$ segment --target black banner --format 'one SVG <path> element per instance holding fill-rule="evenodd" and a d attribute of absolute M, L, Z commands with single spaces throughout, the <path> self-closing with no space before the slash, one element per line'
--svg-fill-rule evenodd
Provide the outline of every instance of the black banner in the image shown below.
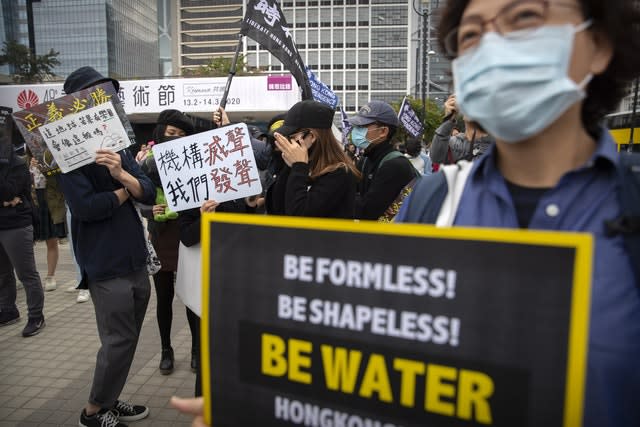
<path fill-rule="evenodd" d="M 302 100 L 313 99 L 310 83 L 306 73 L 304 64 L 297 49 L 291 30 L 277 0 L 250 0 L 247 5 L 246 13 L 241 26 L 241 34 L 249 37 L 255 41 L 281 61 L 294 77 L 302 91 Z"/>
<path fill-rule="evenodd" d="M 203 387 L 212 425 L 310 426 L 349 425 L 386 427 L 457 426 L 515 426 L 576 427 L 581 425 L 586 356 L 591 248 L 590 236 L 547 232 L 499 230 L 445 230 L 410 225 L 215 214 L 203 217 L 203 277 L 208 278 L 203 296 Z"/>

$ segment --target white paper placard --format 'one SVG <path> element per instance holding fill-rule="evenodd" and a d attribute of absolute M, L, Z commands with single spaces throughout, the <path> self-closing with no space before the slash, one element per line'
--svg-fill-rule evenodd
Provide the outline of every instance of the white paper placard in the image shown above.
<path fill-rule="evenodd" d="M 220 203 L 259 194 L 262 189 L 247 126 L 243 123 L 239 123 L 174 140 L 153 146 L 152 150 L 167 202 L 171 210 L 180 211 L 201 206 L 205 200 L 214 200 Z"/>
<path fill-rule="evenodd" d="M 46 144 L 63 173 L 68 172 L 95 161 L 97 149 L 107 149 L 117 152 L 129 146 L 131 142 L 111 102 L 107 102 L 70 115 L 40 127 L 40 132 Z"/>

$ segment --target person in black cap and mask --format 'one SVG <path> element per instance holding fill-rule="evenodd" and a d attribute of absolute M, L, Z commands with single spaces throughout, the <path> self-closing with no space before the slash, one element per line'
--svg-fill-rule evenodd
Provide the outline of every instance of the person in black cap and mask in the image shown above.
<path fill-rule="evenodd" d="M 88 287 L 94 306 L 101 347 L 98 352 L 93 382 L 88 401 L 80 416 L 79 426 L 126 426 L 123 422 L 139 420 L 149 415 L 149 410 L 145 406 L 133 405 L 118 400 L 125 383 L 134 355 L 150 295 L 150 285 L 146 266 L 147 250 L 141 221 L 133 203 L 134 199 L 145 204 L 153 204 L 155 199 L 155 186 L 144 174 L 129 151 L 125 149 L 117 153 L 107 150 L 96 150 L 96 162 L 58 176 L 59 183 L 72 214 L 71 225 L 74 250 L 82 273 L 81 289 Z M 64 84 L 65 93 L 70 94 L 106 81 L 112 82 L 117 92 L 120 84 L 115 80 L 106 78 L 91 67 L 83 67 L 69 74 Z"/>
<path fill-rule="evenodd" d="M 343 218 L 353 218 L 353 206 L 357 179 L 360 174 L 346 156 L 340 144 L 335 138 L 331 130 L 334 113 L 334 109 L 315 101 L 306 100 L 297 103 L 288 111 L 283 124 L 274 135 L 276 147 L 280 150 L 283 159 L 288 167 L 280 173 L 275 183 L 268 191 L 266 201 L 267 213 L 284 215 Z"/>
<path fill-rule="evenodd" d="M 355 217 L 359 219 L 369 219 L 374 220 L 380 218 L 399 195 L 401 191 L 415 176 L 414 168 L 407 158 L 393 148 L 391 141 L 399 124 L 396 113 L 390 105 L 382 101 L 375 100 L 362 107 L 356 115 L 348 119 L 353 127 L 351 131 L 351 141 L 359 150 L 364 150 L 363 157 L 359 165 L 359 169 L 362 174 L 362 180 L 358 186 L 358 196 L 355 203 Z"/>

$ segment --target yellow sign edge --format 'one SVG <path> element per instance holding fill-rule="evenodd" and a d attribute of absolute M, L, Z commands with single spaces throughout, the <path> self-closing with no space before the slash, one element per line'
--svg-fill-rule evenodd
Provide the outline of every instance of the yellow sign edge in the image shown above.
<path fill-rule="evenodd" d="M 425 224 L 399 223 L 382 223 L 374 221 L 356 221 L 337 219 L 225 213 L 204 213 L 201 219 L 202 277 L 201 365 L 201 377 L 205 408 L 204 418 L 208 424 L 212 425 L 211 379 L 209 329 L 209 288 L 207 280 L 210 273 L 209 265 L 212 222 L 265 226 L 280 228 L 295 228 L 356 233 L 439 238 L 455 240 L 498 242 L 575 248 L 574 269 L 572 288 L 572 304 L 570 318 L 565 387 L 565 398 L 563 427 L 580 427 L 582 423 L 586 377 L 586 370 L 591 284 L 591 270 L 593 239 L 588 233 L 562 231 L 530 230 L 519 230 L 495 228 L 451 227 L 437 227 Z M 587 309 L 580 310 L 581 305 Z"/>
<path fill-rule="evenodd" d="M 572 290 L 572 305 L 570 315 L 569 338 L 567 358 L 564 416 L 564 427 L 577 427 L 582 426 L 583 420 L 584 400 L 586 381 L 587 355 L 591 300 L 591 286 L 593 251 L 593 239 L 590 237 L 582 240 L 576 246 L 576 252 L 574 260 L 574 274 Z M 582 282 L 585 286 L 579 286 Z"/>
<path fill-rule="evenodd" d="M 208 260 L 210 259 L 210 247 L 211 241 L 210 236 L 211 218 L 210 214 L 204 214 L 201 219 L 201 298 L 201 307 L 202 309 L 200 327 L 200 356 L 201 386 L 204 399 L 204 420 L 208 425 L 212 425 L 211 377 L 210 357 L 209 326 L 210 322 L 209 293 L 208 279 L 210 274 L 210 268 Z"/>

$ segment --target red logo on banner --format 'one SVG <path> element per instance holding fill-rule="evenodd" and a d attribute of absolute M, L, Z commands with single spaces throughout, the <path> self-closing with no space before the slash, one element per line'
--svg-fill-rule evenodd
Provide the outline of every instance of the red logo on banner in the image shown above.
<path fill-rule="evenodd" d="M 27 109 L 39 104 L 39 99 L 35 92 L 31 90 L 24 90 L 19 93 L 17 99 L 17 103 L 19 107 L 23 109 Z"/>

